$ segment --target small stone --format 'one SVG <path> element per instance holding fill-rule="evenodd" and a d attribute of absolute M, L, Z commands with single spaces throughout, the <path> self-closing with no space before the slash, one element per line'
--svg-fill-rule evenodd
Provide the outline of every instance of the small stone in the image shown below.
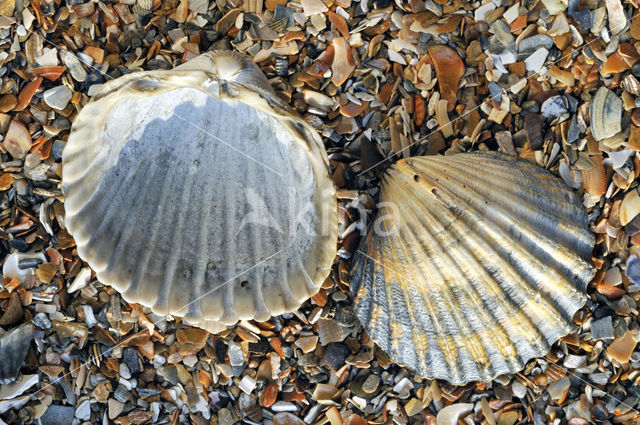
<path fill-rule="evenodd" d="M 514 380 L 514 381 L 511 388 L 515 396 L 521 399 L 525 398 L 527 392 L 527 388 L 520 382 L 518 380 Z"/>
<path fill-rule="evenodd" d="M 85 420 L 89 420 L 91 416 L 91 403 L 90 399 L 84 399 L 76 406 L 75 415 L 78 419 Z"/>
<path fill-rule="evenodd" d="M 40 281 L 47 284 L 50 283 L 53 278 L 56 274 L 58 270 L 58 265 L 55 263 L 44 263 L 37 266 L 37 274 Z"/>
<path fill-rule="evenodd" d="M 500 131 L 495 134 L 495 139 L 499 146 L 501 151 L 514 156 L 516 155 L 515 147 L 514 147 L 511 133 L 508 131 Z"/>
<path fill-rule="evenodd" d="M 640 83 L 633 74 L 629 74 L 620 82 L 623 89 L 635 96 L 640 96 Z"/>
<path fill-rule="evenodd" d="M 544 118 L 552 120 L 555 119 L 568 112 L 563 99 L 561 96 L 552 96 L 543 102 L 541 106 L 541 113 Z"/>
<path fill-rule="evenodd" d="M 606 405 L 599 401 L 595 403 L 591 409 L 591 413 L 594 419 L 598 421 L 604 421 L 608 419 L 610 415 L 607 409 Z"/>
<path fill-rule="evenodd" d="M 613 34 L 618 34 L 625 28 L 627 21 L 621 1 L 622 0 L 606 0 L 606 4 L 607 12 L 609 20 L 609 28 Z"/>
<path fill-rule="evenodd" d="M 142 363 L 141 362 L 136 349 L 131 347 L 127 347 L 123 349 L 122 360 L 126 365 L 129 370 L 130 374 L 134 376 L 143 371 Z"/>
<path fill-rule="evenodd" d="M 528 57 L 524 60 L 527 71 L 539 72 L 544 64 L 549 53 L 549 51 L 543 47 L 541 47 Z"/>
<path fill-rule="evenodd" d="M 640 60 L 637 60 L 631 67 L 631 73 L 635 76 L 639 78 L 640 78 Z"/>
<path fill-rule="evenodd" d="M 613 136 L 621 131 L 621 121 L 623 105 L 621 99 L 613 92 L 605 87 L 600 87 L 596 93 L 592 100 L 590 109 L 591 131 L 595 140 L 599 141 Z"/>
<path fill-rule="evenodd" d="M 119 368 L 119 373 L 122 378 L 127 380 L 131 378 L 131 373 L 129 370 L 129 369 L 125 363 L 120 363 Z"/>
<path fill-rule="evenodd" d="M 9 152 L 14 159 L 23 159 L 31 146 L 32 139 L 29 131 L 21 121 L 12 120 L 2 143 L 3 147 Z"/>
<path fill-rule="evenodd" d="M 628 258 L 626 262 L 625 274 L 632 283 L 636 285 L 640 284 L 640 258 L 635 254 L 631 254 Z"/>
<path fill-rule="evenodd" d="M 39 425 L 56 425 L 71 424 L 74 418 L 75 410 L 73 406 L 64 406 L 56 404 L 51 404 L 47 409 L 43 415 L 39 419 Z"/>
<path fill-rule="evenodd" d="M 0 15 L 7 17 L 11 17 L 13 15 L 15 8 L 15 0 L 2 0 L 0 3 Z"/>
<path fill-rule="evenodd" d="M 228 346 L 228 351 L 227 353 L 229 357 L 231 366 L 242 366 L 244 363 L 244 358 L 241 347 L 238 343 L 230 342 Z"/>
<path fill-rule="evenodd" d="M 492 2 L 485 2 L 475 9 L 474 14 L 474 19 L 476 22 L 480 22 L 484 21 L 487 14 L 496 9 L 496 5 Z"/>
<path fill-rule="evenodd" d="M 575 369 L 583 366 L 586 364 L 587 360 L 586 356 L 582 356 L 570 354 L 568 354 L 565 358 L 563 364 L 564 367 L 568 369 Z"/>
<path fill-rule="evenodd" d="M 208 9 L 209 4 L 209 0 L 189 0 L 188 4 L 189 8 L 189 10 L 191 10 L 197 13 L 206 13 Z"/>
<path fill-rule="evenodd" d="M 84 82 L 87 76 L 87 73 L 79 59 L 71 52 L 66 52 L 62 54 L 62 58 L 64 63 L 71 75 L 73 79 L 79 82 Z"/>
<path fill-rule="evenodd" d="M 364 391 L 364 393 L 370 394 L 374 393 L 377 389 L 379 384 L 379 377 L 375 374 L 370 374 L 365 380 L 362 385 L 362 391 Z"/>
<path fill-rule="evenodd" d="M 592 12 L 590 9 L 586 9 L 581 6 L 581 0 L 569 0 L 569 6 L 567 12 L 568 16 L 574 19 L 578 25 L 580 27 L 584 30 L 590 29 L 591 23 L 592 17 L 591 19 Z"/>
<path fill-rule="evenodd" d="M 607 348 L 607 352 L 610 357 L 614 359 L 623 364 L 628 362 L 635 348 L 637 343 L 635 339 L 632 334 L 632 332 L 628 330 L 622 337 L 618 338 Z"/>
<path fill-rule="evenodd" d="M 551 384 L 546 388 L 550 396 L 556 403 L 560 404 L 564 401 L 567 396 L 569 390 L 570 384 L 570 379 L 566 376 Z"/>
<path fill-rule="evenodd" d="M 118 417 L 122 413 L 124 409 L 125 403 L 122 402 L 112 398 L 109 398 L 108 403 L 108 414 L 109 418 L 113 420 L 114 419 Z"/>
<path fill-rule="evenodd" d="M 238 385 L 238 386 L 241 390 L 247 394 L 249 394 L 255 389 L 256 385 L 256 380 L 250 376 L 246 375 L 242 379 Z"/>
<path fill-rule="evenodd" d="M 310 16 L 317 14 L 323 13 L 329 10 L 325 4 L 320 0 L 301 0 L 302 7 L 305 15 Z"/>
<path fill-rule="evenodd" d="M 97 384 L 92 393 L 94 397 L 98 402 L 103 403 L 107 402 L 111 393 L 112 389 L 112 384 L 108 381 L 104 381 Z"/>
<path fill-rule="evenodd" d="M 341 86 L 349 77 L 355 69 L 355 62 L 353 58 L 353 50 L 346 39 L 343 37 L 334 38 L 331 43 L 334 49 L 334 59 L 331 66 L 333 84 L 337 87 Z"/>
<path fill-rule="evenodd" d="M 422 402 L 416 398 L 411 398 L 404 407 L 406 414 L 410 417 L 415 415 L 421 412 L 424 408 Z"/>
<path fill-rule="evenodd" d="M 338 370 L 341 367 L 345 364 L 345 361 L 350 351 L 347 345 L 343 343 L 332 343 L 328 345 L 326 350 L 320 362 L 320 365 L 328 368 L 334 371 Z"/>
<path fill-rule="evenodd" d="M 218 411 L 218 425 L 233 425 L 235 422 L 231 413 L 228 408 L 223 408 Z M 275 416 L 274 418 L 274 425 L 275 425 Z"/>
<path fill-rule="evenodd" d="M 535 113 L 531 113 L 525 116 L 524 125 L 525 133 L 531 149 L 536 150 L 541 148 L 543 143 L 542 135 L 543 125 L 543 119 L 539 114 Z"/>
<path fill-rule="evenodd" d="M 184 365 L 188 367 L 192 367 L 197 363 L 198 359 L 199 358 L 195 355 L 188 355 L 184 357 L 183 357 L 182 361 Z"/>
<path fill-rule="evenodd" d="M 625 196 L 620 206 L 619 215 L 620 213 L 620 223 L 624 226 L 630 223 L 640 212 L 640 195 L 636 187 L 625 194 Z"/>
<path fill-rule="evenodd" d="M 261 403 L 263 407 L 268 408 L 272 407 L 275 402 L 276 402 L 278 394 L 278 385 L 274 383 L 270 383 L 265 389 L 262 395 Z"/>
<path fill-rule="evenodd" d="M 51 322 L 47 314 L 41 312 L 39 313 L 38 313 L 34 316 L 33 321 L 34 325 L 41 329 L 50 329 L 51 327 Z"/>
<path fill-rule="evenodd" d="M 313 336 L 309 336 L 298 338 L 294 344 L 299 347 L 304 353 L 309 353 L 313 351 L 316 347 L 318 342 L 318 336 L 314 335 Z"/>
<path fill-rule="evenodd" d="M 434 65 L 440 91 L 441 97 L 448 102 L 447 111 L 450 112 L 454 109 L 457 99 L 457 92 L 460 79 L 465 74 L 465 66 L 457 51 L 445 45 L 440 44 L 428 47 L 429 55 Z M 446 131 L 442 129 L 443 133 Z"/>
<path fill-rule="evenodd" d="M 492 81 L 493 82 L 490 82 L 488 87 L 492 100 L 499 103 L 501 101 L 502 93 L 502 88 L 496 83 Z"/>
<path fill-rule="evenodd" d="M 567 8 L 567 4 L 566 0 L 542 0 L 542 2 L 548 11 L 550 15 L 557 15 L 562 12 Z"/>
<path fill-rule="evenodd" d="M 22 320 L 23 316 L 23 310 L 22 303 L 19 296 L 17 292 L 12 292 L 9 302 L 4 312 L 0 318 L 0 326 L 10 326 L 19 324 Z"/>
<path fill-rule="evenodd" d="M 290 413 L 286 412 L 281 412 L 273 415 L 273 425 L 306 425 L 304 421 L 296 416 Z M 224 424 L 219 424 L 222 425 Z"/>
<path fill-rule="evenodd" d="M 70 294 L 85 287 L 89 282 L 91 278 L 91 271 L 88 267 L 84 267 L 86 268 L 81 269 L 76 276 L 72 282 L 69 286 L 67 290 Z"/>
<path fill-rule="evenodd" d="M 45 91 L 43 94 L 43 98 L 46 104 L 55 109 L 62 110 L 67 106 L 73 95 L 73 92 L 66 86 L 62 85 Z"/>
<path fill-rule="evenodd" d="M 438 425 L 457 425 L 460 418 L 467 414 L 471 412 L 474 406 L 472 403 L 457 403 L 449 406 L 445 407 L 438 412 L 436 419 Z"/>
<path fill-rule="evenodd" d="M 594 320 L 591 324 L 591 330 L 592 336 L 594 340 L 602 340 L 608 342 L 613 340 L 614 336 L 614 332 L 611 315 L 598 320 Z"/>
<path fill-rule="evenodd" d="M 185 356 L 198 353 L 206 344 L 209 337 L 209 333 L 203 329 L 193 328 L 179 329 L 176 333 L 176 338 L 178 342 L 178 351 L 180 355 Z"/>
<path fill-rule="evenodd" d="M 334 385 L 319 383 L 317 383 L 312 394 L 312 399 L 317 401 L 318 400 L 331 400 L 334 396 L 338 390 Z"/>
<path fill-rule="evenodd" d="M 518 52 L 525 52 L 533 50 L 539 48 L 544 48 L 548 51 L 552 48 L 554 44 L 554 40 L 550 37 L 546 35 L 542 34 L 538 34 L 527 38 L 521 41 L 518 46 Z"/>
<path fill-rule="evenodd" d="M 291 402 L 288 402 L 280 400 L 281 401 L 278 401 L 272 405 L 271 410 L 275 412 L 296 412 L 299 410 L 298 409 L 297 405 Z"/>
<path fill-rule="evenodd" d="M 498 425 L 514 425 L 518 419 L 519 417 L 519 412 L 514 410 L 503 412 L 499 415 L 498 421 Z"/>
<path fill-rule="evenodd" d="M 57 320 L 52 320 L 52 326 L 53 328 L 61 338 L 67 338 L 74 337 L 79 339 L 82 341 L 86 341 L 88 334 L 88 330 L 86 326 L 78 323 L 72 322 L 65 322 Z"/>
<path fill-rule="evenodd" d="M 15 95 L 11 94 L 7 94 L 5 95 L 0 97 L 0 112 L 4 113 L 13 110 L 16 106 L 18 102 L 18 98 Z"/>
<path fill-rule="evenodd" d="M 491 31 L 493 34 L 489 39 L 489 53 L 500 54 L 507 52 L 515 52 L 516 48 L 515 40 L 508 25 L 501 20 L 497 20 L 491 24 Z M 505 64 L 504 59 L 501 63 Z"/>

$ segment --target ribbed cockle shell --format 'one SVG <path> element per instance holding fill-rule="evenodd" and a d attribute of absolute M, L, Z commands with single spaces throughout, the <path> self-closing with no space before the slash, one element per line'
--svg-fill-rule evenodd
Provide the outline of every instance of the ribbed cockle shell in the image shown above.
<path fill-rule="evenodd" d="M 246 57 L 230 52 L 206 53 L 170 71 L 137 72 L 107 83 L 81 111 L 76 118 L 63 155 L 63 189 L 65 196 L 66 226 L 75 239 L 79 255 L 94 269 L 99 280 L 116 288 L 126 300 L 150 307 L 157 313 L 183 316 L 187 321 L 213 331 L 244 318 L 261 320 L 295 309 L 318 290 L 328 274 L 336 253 L 337 227 L 336 199 L 321 138 L 278 99 L 262 72 Z"/>
<path fill-rule="evenodd" d="M 477 153 L 402 159 L 390 168 L 382 181 L 378 217 L 355 255 L 352 283 L 357 315 L 372 339 L 396 362 L 415 370 L 424 377 L 442 379 L 458 385 L 473 381 L 488 381 L 497 376 L 518 371 L 532 358 L 544 356 L 554 342 L 571 331 L 573 314 L 586 302 L 585 289 L 595 272 L 590 260 L 595 238 L 589 230 L 587 218 L 575 194 L 549 172 L 528 162 L 501 155 Z"/>

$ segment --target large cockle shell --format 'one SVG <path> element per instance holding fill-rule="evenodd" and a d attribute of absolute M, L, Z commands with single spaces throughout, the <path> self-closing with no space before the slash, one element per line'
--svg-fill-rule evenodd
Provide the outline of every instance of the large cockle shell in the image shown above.
<path fill-rule="evenodd" d="M 589 230 L 587 217 L 573 192 L 551 173 L 528 162 L 501 155 L 476 153 L 403 159 L 390 168 L 382 182 L 378 218 L 355 255 L 352 283 L 357 315 L 372 339 L 396 362 L 415 370 L 424 377 L 443 379 L 458 385 L 473 381 L 488 381 L 499 375 L 517 372 L 532 358 L 544 356 L 554 342 L 571 331 L 573 314 L 586 302 L 585 289 L 595 273 L 590 260 L 595 238 Z"/>
<path fill-rule="evenodd" d="M 150 307 L 157 313 L 183 316 L 186 321 L 213 331 L 242 319 L 265 320 L 271 316 L 294 310 L 317 291 L 329 272 L 336 253 L 337 223 L 335 190 L 330 178 L 326 156 L 320 137 L 280 101 L 259 69 L 247 57 L 229 52 L 207 53 L 169 71 L 137 72 L 107 83 L 77 115 L 63 155 L 63 189 L 65 196 L 66 226 L 76 241 L 79 255 L 92 267 L 100 281 L 117 289 L 126 300 Z"/>

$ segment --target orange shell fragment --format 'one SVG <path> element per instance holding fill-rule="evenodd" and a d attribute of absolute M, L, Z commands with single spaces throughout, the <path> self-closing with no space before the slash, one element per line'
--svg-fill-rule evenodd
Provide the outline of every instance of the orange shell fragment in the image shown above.
<path fill-rule="evenodd" d="M 465 71 L 465 67 L 463 62 L 457 52 L 451 48 L 444 45 L 429 46 L 429 55 L 434 65 L 440 90 L 441 97 L 448 101 L 448 112 L 452 111 L 456 105 L 458 83 Z"/>
<path fill-rule="evenodd" d="M 54 81 L 58 79 L 67 69 L 63 66 L 42 66 L 44 67 L 33 68 L 31 71 L 32 74 L 46 78 L 50 81 Z"/>

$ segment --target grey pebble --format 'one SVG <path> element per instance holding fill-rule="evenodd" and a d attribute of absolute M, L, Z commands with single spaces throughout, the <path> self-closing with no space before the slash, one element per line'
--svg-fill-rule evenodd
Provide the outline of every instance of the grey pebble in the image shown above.
<path fill-rule="evenodd" d="M 522 52 L 531 51 L 536 49 L 540 47 L 543 47 L 548 50 L 554 45 L 554 40 L 550 37 L 546 35 L 542 34 L 538 34 L 531 37 L 522 40 L 518 46 L 518 52 Z"/>
<path fill-rule="evenodd" d="M 591 325 L 591 330 L 593 339 L 595 340 L 612 341 L 614 337 L 614 332 L 611 315 L 601 319 L 593 321 Z"/>
<path fill-rule="evenodd" d="M 625 273 L 628 279 L 634 284 L 640 284 L 640 260 L 635 254 L 631 254 L 628 258 L 626 264 L 626 268 Z"/>
<path fill-rule="evenodd" d="M 84 82 L 87 76 L 87 73 L 79 59 L 72 53 L 68 52 L 65 52 L 62 58 L 64 63 L 67 67 L 71 75 L 74 80 L 80 82 Z"/>
<path fill-rule="evenodd" d="M 62 86 L 55 87 L 45 91 L 43 94 L 43 98 L 46 104 L 52 108 L 60 110 L 64 109 L 67 106 L 73 95 L 73 93 L 67 86 L 61 85 Z"/>
<path fill-rule="evenodd" d="M 74 417 L 75 410 L 73 406 L 64 406 L 55 404 L 51 404 L 47 409 L 44 414 L 40 417 L 39 421 L 40 425 L 71 425 L 73 421 Z"/>

